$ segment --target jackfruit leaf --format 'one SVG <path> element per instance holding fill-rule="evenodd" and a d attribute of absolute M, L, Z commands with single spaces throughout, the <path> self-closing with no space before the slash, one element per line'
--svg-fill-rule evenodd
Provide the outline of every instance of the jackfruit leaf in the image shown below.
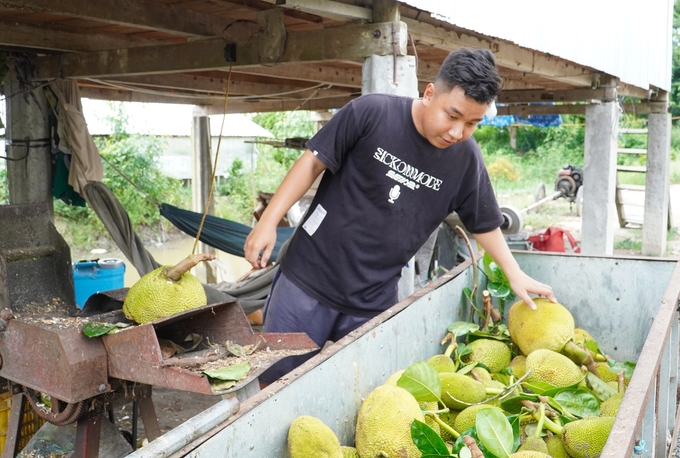
<path fill-rule="evenodd" d="M 462 336 L 467 334 L 471 332 L 478 331 L 479 329 L 479 325 L 472 323 L 464 321 L 458 321 L 453 323 L 449 326 L 447 330 L 456 337 Z"/>
<path fill-rule="evenodd" d="M 576 383 L 572 385 L 564 387 L 560 387 L 544 382 L 535 381 L 529 382 L 522 382 L 522 385 L 526 388 L 539 395 L 548 396 L 554 396 L 558 393 L 567 390 L 571 389 L 575 389 L 581 383 L 582 379 Z"/>
<path fill-rule="evenodd" d="M 584 342 L 584 347 L 588 350 L 589 350 L 594 354 L 603 354 L 599 347 L 599 345 L 597 341 L 592 340 L 588 340 Z"/>
<path fill-rule="evenodd" d="M 492 282 L 487 285 L 487 289 L 492 297 L 495 297 L 503 299 L 510 296 L 512 290 L 506 284 L 494 282 Z"/>
<path fill-rule="evenodd" d="M 413 442 L 421 453 L 425 456 L 438 457 L 450 457 L 449 451 L 443 439 L 427 424 L 418 420 L 414 419 L 411 424 L 411 435 Z"/>
<path fill-rule="evenodd" d="M 215 370 L 207 371 L 203 371 L 203 375 L 204 374 L 210 378 L 222 380 L 227 380 L 238 381 L 245 377 L 249 373 L 250 368 L 249 360 L 244 362 L 220 368 Z"/>
<path fill-rule="evenodd" d="M 483 258 L 483 270 L 489 281 L 493 283 L 509 283 L 502 270 L 493 260 L 489 254 L 485 252 Z"/>
<path fill-rule="evenodd" d="M 588 372 L 586 376 L 588 385 L 600 401 L 603 402 L 613 395 L 618 391 L 611 387 L 605 382 L 590 372 Z"/>
<path fill-rule="evenodd" d="M 476 423 L 477 433 L 482 443 L 488 450 L 499 458 L 507 458 L 512 453 L 512 449 L 514 445 L 514 437 L 512 427 L 508 420 L 503 413 L 495 409 L 483 409 L 477 412 Z"/>
<path fill-rule="evenodd" d="M 619 373 L 622 369 L 624 372 L 624 377 L 628 378 L 632 377 L 634 369 L 635 369 L 636 365 L 634 362 L 627 362 L 621 363 L 613 361 L 610 361 L 609 367 L 616 373 Z"/>
<path fill-rule="evenodd" d="M 533 402 L 538 402 L 538 395 L 534 394 L 526 393 L 520 393 L 520 394 L 511 398 L 505 400 L 501 402 L 501 409 L 509 413 L 514 414 L 519 414 L 523 406 L 520 401 L 527 400 Z"/>
<path fill-rule="evenodd" d="M 460 456 L 464 449 L 468 449 L 464 442 L 464 437 L 469 436 L 474 439 L 485 458 L 499 458 L 496 455 L 489 451 L 479 439 L 476 427 L 472 426 L 471 428 L 462 432 L 455 442 L 452 451 L 454 454 L 458 454 Z"/>
<path fill-rule="evenodd" d="M 188 352 L 192 351 L 198 347 L 202 340 L 202 336 L 200 334 L 196 333 L 190 333 L 184 340 L 184 342 L 191 342 L 188 347 L 184 347 L 185 351 Z"/>
<path fill-rule="evenodd" d="M 100 336 L 115 332 L 119 329 L 117 325 L 113 324 L 98 322 L 87 322 L 82 326 L 82 331 L 86 336 L 91 338 Z"/>
<path fill-rule="evenodd" d="M 471 342 L 475 340 L 482 339 L 482 338 L 487 339 L 491 339 L 506 342 L 511 342 L 509 335 L 505 335 L 501 333 L 497 334 L 486 331 L 480 330 L 481 331 L 476 331 L 468 333 L 468 340 Z M 499 326 L 499 330 L 501 329 Z"/>
<path fill-rule="evenodd" d="M 507 418 L 512 428 L 513 436 L 513 446 L 512 448 L 513 452 L 517 450 L 520 445 L 521 441 L 520 429 L 521 423 L 519 415 L 510 415 L 505 418 Z"/>
<path fill-rule="evenodd" d="M 227 350 L 235 356 L 238 357 L 242 357 L 246 356 L 246 350 L 241 345 L 234 343 L 229 343 L 227 346 Z"/>
<path fill-rule="evenodd" d="M 484 318 L 484 315 L 482 311 L 477 307 L 475 299 L 472 294 L 472 290 L 468 287 L 464 287 L 466 288 L 463 288 L 463 293 L 472 307 L 480 318 Z M 472 323 L 467 323 L 470 324 Z"/>
<path fill-rule="evenodd" d="M 565 390 L 555 395 L 554 400 L 571 414 L 580 418 L 591 416 L 599 416 L 600 412 L 598 399 L 590 391 L 583 389 L 578 389 L 574 390 Z"/>
<path fill-rule="evenodd" d="M 441 380 L 437 371 L 428 363 L 422 361 L 409 365 L 397 381 L 397 386 L 405 389 L 411 393 L 418 402 L 435 402 L 440 401 L 441 393 Z"/>
<path fill-rule="evenodd" d="M 211 391 L 215 393 L 223 391 L 231 388 L 236 385 L 236 381 L 230 380 L 226 380 L 210 379 L 210 385 Z"/>

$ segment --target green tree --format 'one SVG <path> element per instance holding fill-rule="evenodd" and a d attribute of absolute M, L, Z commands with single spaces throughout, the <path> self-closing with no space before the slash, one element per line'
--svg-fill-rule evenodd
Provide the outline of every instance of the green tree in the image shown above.
<path fill-rule="evenodd" d="M 672 66 L 671 83 L 670 102 L 672 117 L 680 116 L 680 0 L 675 0 L 674 4 L 673 15 L 672 49 Z"/>

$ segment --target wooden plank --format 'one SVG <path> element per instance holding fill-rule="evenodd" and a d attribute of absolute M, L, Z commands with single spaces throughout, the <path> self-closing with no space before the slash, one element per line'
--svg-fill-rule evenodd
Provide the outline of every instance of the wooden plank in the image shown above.
<path fill-rule="evenodd" d="M 302 11 L 315 15 L 342 21 L 359 19 L 369 21 L 372 19 L 372 9 L 328 0 L 267 0 L 268 2 L 283 8 Z M 379 21 L 383 23 L 388 21 Z"/>
<path fill-rule="evenodd" d="M 402 22 L 406 23 L 410 34 L 415 41 L 424 44 L 449 51 L 463 47 L 483 48 L 493 50 L 497 65 L 518 71 L 526 72 L 569 84 L 586 87 L 591 87 L 595 79 L 599 77 L 599 73 L 590 68 L 578 66 L 562 59 L 542 53 L 523 48 L 509 42 L 487 37 L 480 38 L 459 30 L 453 31 L 424 22 L 424 19 L 416 20 L 402 17 Z"/>
<path fill-rule="evenodd" d="M 261 64 L 258 53 L 258 40 L 236 44 L 236 61 L 227 63 L 224 55 L 225 41 L 220 38 L 196 41 L 182 44 L 64 55 L 36 58 L 38 73 L 36 80 L 46 80 L 60 76 L 65 78 L 102 77 L 121 75 L 138 75 L 257 66 Z M 288 33 L 284 55 L 279 60 L 279 64 L 301 62 L 322 62 L 328 60 L 361 59 L 374 54 L 382 55 L 393 54 L 392 29 L 394 24 L 398 35 L 397 55 L 406 55 L 406 28 L 403 23 L 382 23 L 378 24 L 353 25 L 310 31 Z"/>
<path fill-rule="evenodd" d="M 616 99 L 616 90 L 613 88 L 599 88 L 597 89 L 580 89 L 556 91 L 538 90 L 504 90 L 501 94 L 498 101 L 501 103 L 528 103 L 551 102 L 577 102 L 595 100 L 608 101 L 612 101 Z"/>
<path fill-rule="evenodd" d="M 648 154 L 646 149 L 634 148 L 618 148 L 616 153 L 623 154 L 644 155 Z"/>
<path fill-rule="evenodd" d="M 201 13 L 169 5 L 163 5 L 151 2 L 144 2 L 132 0 L 116 0 L 114 5 L 108 0 L 0 0 L 0 8 L 10 8 L 22 11 L 61 14 L 68 16 L 108 23 L 136 26 L 148 29 L 202 36 L 220 36 L 221 32 L 229 21 L 214 15 Z"/>
<path fill-rule="evenodd" d="M 575 114 L 584 114 L 587 106 L 586 104 L 565 104 L 561 105 L 545 105 L 537 106 L 519 105 L 497 106 L 497 115 L 516 115 L 527 116 L 532 114 L 537 115 Z"/>
<path fill-rule="evenodd" d="M 156 45 L 160 42 L 135 36 L 103 34 L 91 31 L 84 33 L 79 33 L 52 27 L 32 25 L 13 21 L 3 20 L 0 24 L 0 44 L 48 50 L 69 51 L 96 51 Z"/>
<path fill-rule="evenodd" d="M 356 68 L 341 68 L 320 64 L 290 64 L 271 67 L 257 67 L 237 68 L 238 73 L 253 75 L 260 75 L 291 79 L 296 79 L 301 81 L 316 82 L 355 88 L 360 88 L 362 80 L 362 69 L 361 64 L 357 64 Z"/>
<path fill-rule="evenodd" d="M 646 167 L 640 166 L 618 166 L 617 165 L 616 170 L 621 172 L 638 173 L 646 173 Z"/>
<path fill-rule="evenodd" d="M 619 130 L 620 135 L 621 134 L 646 134 L 648 133 L 648 129 L 644 128 L 642 129 L 628 128 L 623 128 Z"/>

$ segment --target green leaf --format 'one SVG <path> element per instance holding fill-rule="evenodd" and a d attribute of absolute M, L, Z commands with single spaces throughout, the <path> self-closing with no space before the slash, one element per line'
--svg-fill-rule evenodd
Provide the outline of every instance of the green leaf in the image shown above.
<path fill-rule="evenodd" d="M 520 429 L 521 423 L 519 415 L 511 415 L 506 417 L 511 425 L 513 433 L 513 443 L 512 452 L 516 451 L 520 445 L 521 441 Z"/>
<path fill-rule="evenodd" d="M 611 362 L 609 365 L 613 372 L 618 374 L 622 369 L 624 372 L 624 377 L 628 378 L 632 377 L 636 364 L 633 362 L 626 362 L 622 363 L 616 362 Z"/>
<path fill-rule="evenodd" d="M 249 360 L 241 363 L 235 364 L 210 371 L 205 371 L 202 373 L 211 378 L 222 380 L 227 380 L 238 381 L 245 377 L 249 373 L 250 369 Z"/>
<path fill-rule="evenodd" d="M 582 388 L 581 389 L 569 390 L 563 391 L 555 395 L 554 400 L 565 409 L 572 414 L 580 418 L 591 416 L 599 416 L 600 412 L 598 399 L 589 391 Z"/>
<path fill-rule="evenodd" d="M 211 391 L 216 393 L 222 391 L 229 389 L 236 385 L 236 381 L 230 380 L 209 379 Z"/>
<path fill-rule="evenodd" d="M 411 393 L 418 402 L 435 402 L 440 400 L 441 392 L 441 380 L 439 374 L 431 365 L 421 361 L 413 364 L 408 367 L 397 381 L 397 386 L 404 388 Z"/>
<path fill-rule="evenodd" d="M 594 393 L 601 402 L 606 400 L 613 395 L 618 391 L 611 387 L 605 382 L 590 372 L 588 372 L 586 376 L 588 384 Z"/>
<path fill-rule="evenodd" d="M 442 438 L 430 426 L 423 422 L 414 419 L 411 424 L 411 435 L 413 442 L 421 453 L 425 456 L 430 456 L 437 457 L 441 456 L 446 457 L 450 456 L 448 448 Z"/>
<path fill-rule="evenodd" d="M 533 402 L 538 402 L 538 395 L 534 394 L 526 393 L 520 393 L 520 394 L 511 398 L 505 400 L 501 402 L 501 408 L 506 412 L 513 414 L 519 414 L 523 406 L 521 403 L 522 400 L 527 400 Z"/>
<path fill-rule="evenodd" d="M 448 328 L 448 332 L 452 333 L 456 337 L 462 336 L 475 331 L 479 330 L 479 325 L 472 323 L 464 321 L 458 321 L 451 324 Z"/>
<path fill-rule="evenodd" d="M 589 350 L 594 354 L 598 354 L 602 355 L 604 353 L 600 350 L 599 346 L 598 342 L 597 342 L 593 340 L 586 340 L 584 344 L 585 349 Z"/>
<path fill-rule="evenodd" d="M 492 297 L 503 298 L 507 298 L 513 292 L 508 285 L 502 283 L 492 282 L 487 285 L 487 289 Z"/>
<path fill-rule="evenodd" d="M 489 254 L 485 252 L 483 258 L 483 270 L 489 281 L 490 282 L 497 282 L 502 283 L 504 276 L 500 268 L 493 260 Z"/>
<path fill-rule="evenodd" d="M 477 433 L 484 447 L 499 458 L 507 458 L 512 452 L 514 444 L 514 439 L 513 428 L 503 413 L 495 409 L 483 409 L 477 412 L 476 423 Z"/>
<path fill-rule="evenodd" d="M 105 335 L 109 333 L 118 329 L 118 327 L 114 324 L 105 323 L 99 322 L 87 322 L 82 326 L 82 331 L 86 336 L 91 338 L 100 336 Z"/>

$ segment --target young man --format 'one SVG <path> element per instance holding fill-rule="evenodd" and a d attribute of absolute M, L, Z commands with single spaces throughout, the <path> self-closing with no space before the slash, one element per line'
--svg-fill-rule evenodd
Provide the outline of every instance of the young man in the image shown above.
<path fill-rule="evenodd" d="M 492 52 L 484 50 L 461 49 L 451 53 L 444 62 L 434 83 L 428 84 L 421 100 L 382 94 L 369 94 L 354 100 L 341 109 L 307 144 L 308 148 L 289 171 L 260 220 L 245 242 L 245 258 L 256 268 L 266 267 L 275 243 L 277 223 L 294 203 L 307 191 L 319 174 L 326 170 L 307 215 L 292 238 L 273 283 L 264 318 L 264 331 L 269 332 L 306 332 L 321 348 L 327 340 L 336 341 L 397 302 L 397 285 L 402 268 L 447 215 L 455 211 L 476 240 L 505 272 L 516 295 L 535 308 L 530 292 L 555 300 L 550 287 L 534 280 L 522 272 L 510 251 L 500 230 L 503 220 L 478 146 L 471 136 L 500 91 L 501 83 Z M 301 364 L 312 354 L 283 359 L 259 377 L 266 385 Z"/>

